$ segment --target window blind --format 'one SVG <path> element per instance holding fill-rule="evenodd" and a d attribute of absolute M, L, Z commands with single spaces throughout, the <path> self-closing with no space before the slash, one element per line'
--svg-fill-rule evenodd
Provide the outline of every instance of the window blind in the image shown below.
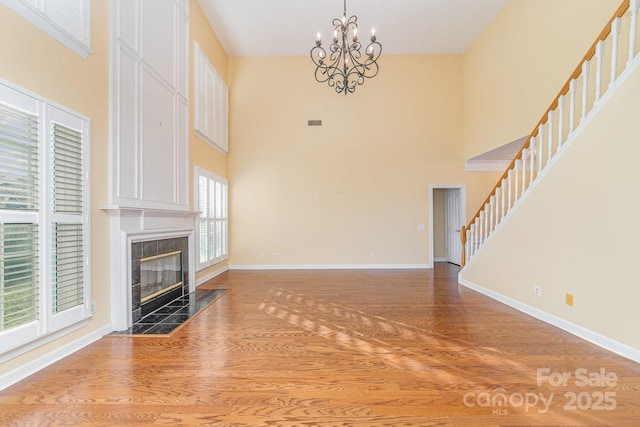
<path fill-rule="evenodd" d="M 218 74 L 199 44 L 195 42 L 194 57 L 194 67 L 196 72 L 194 93 L 195 99 L 194 129 L 196 133 L 206 141 L 224 153 L 228 152 L 228 89 L 222 77 Z"/>
<path fill-rule="evenodd" d="M 228 186 L 225 180 L 203 170 L 197 169 L 197 180 L 198 186 L 197 190 L 199 216 L 198 221 L 199 268 L 210 266 L 227 258 L 228 254 L 228 203 L 227 198 Z"/>
<path fill-rule="evenodd" d="M 53 212 L 59 214 L 69 214 L 82 215 L 82 210 L 83 183 L 82 154 L 82 134 L 78 131 L 68 128 L 54 122 L 52 126 L 53 142 L 53 181 L 54 185 L 53 198 Z"/>
<path fill-rule="evenodd" d="M 57 223 L 53 225 L 52 248 L 52 313 L 57 313 L 82 304 L 83 300 L 83 239 L 82 224 L 65 224 Z"/>
<path fill-rule="evenodd" d="M 51 21 L 60 26 L 72 36 L 81 41 L 85 41 L 84 26 L 87 24 L 84 19 L 85 0 L 58 0 L 54 3 L 50 2 L 44 2 L 44 12 Z"/>
<path fill-rule="evenodd" d="M 0 224 L 0 264 L 2 268 L 0 272 L 0 331 L 5 330 L 31 322 L 38 318 L 38 230 L 37 224 Z"/>
<path fill-rule="evenodd" d="M 199 234 L 199 262 L 204 263 L 208 261 L 207 241 L 208 229 L 208 222 L 204 219 L 208 217 L 208 181 L 207 177 L 200 175 L 198 178 L 198 207 L 200 211 Z"/>
<path fill-rule="evenodd" d="M 91 51 L 90 46 L 90 0 L 2 0 L 0 3 L 10 8 L 62 44 L 80 56 L 85 59 Z"/>
<path fill-rule="evenodd" d="M 0 209 L 36 211 L 38 207 L 38 121 L 36 116 L 0 103 Z"/>
<path fill-rule="evenodd" d="M 83 304 L 83 230 L 82 223 L 83 199 L 83 172 L 82 133 L 53 121 L 51 130 L 53 143 L 52 168 L 53 195 L 52 202 L 53 214 L 74 215 L 67 218 L 68 223 L 54 222 L 52 230 L 52 314 Z"/>

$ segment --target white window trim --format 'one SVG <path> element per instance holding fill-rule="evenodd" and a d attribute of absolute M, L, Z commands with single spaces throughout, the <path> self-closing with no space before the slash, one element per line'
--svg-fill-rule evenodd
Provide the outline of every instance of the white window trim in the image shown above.
<path fill-rule="evenodd" d="M 0 100 L 4 101 L 37 115 L 39 119 L 39 174 L 40 178 L 39 205 L 39 212 L 27 215 L 37 217 L 35 221 L 39 226 L 39 319 L 29 323 L 4 331 L 0 332 L 0 363 L 18 356 L 63 334 L 71 332 L 84 324 L 91 315 L 90 305 L 91 297 L 90 272 L 90 229 L 89 224 L 90 188 L 89 173 L 90 145 L 90 119 L 36 94 L 0 78 Z M 48 249 L 51 245 L 51 223 L 55 215 L 50 208 L 50 156 L 48 151 L 51 146 L 47 130 L 52 122 L 68 125 L 72 123 L 79 125 L 83 138 L 83 170 L 84 174 L 83 193 L 83 207 L 82 212 L 84 261 L 83 278 L 83 304 L 58 313 L 52 313 L 51 265 L 52 255 Z M 25 219 L 20 212 L 0 212 L 0 221 Z"/>
<path fill-rule="evenodd" d="M 228 151 L 228 87 L 197 42 L 194 43 L 194 130 L 197 135 L 217 150 L 226 155 Z M 206 76 L 200 76 L 204 72 Z"/>
<path fill-rule="evenodd" d="M 31 3 L 36 3 L 38 7 L 28 3 L 24 0 L 0 0 L 0 2 L 8 7 L 35 25 L 43 31 L 84 59 L 86 59 L 92 52 L 90 45 L 90 0 L 82 0 L 81 22 L 79 23 L 81 30 L 81 38 L 77 38 L 71 32 L 52 20 L 47 14 L 44 5 L 44 0 L 31 0 Z"/>
<path fill-rule="evenodd" d="M 195 259 L 196 271 L 200 271 L 228 260 L 229 247 L 228 240 L 228 226 L 229 222 L 228 209 L 228 180 L 210 172 L 205 169 L 196 166 L 194 169 L 194 203 L 196 206 L 196 210 L 200 211 L 199 190 L 200 190 L 199 179 L 201 176 L 213 181 L 222 183 L 226 186 L 227 192 L 227 199 L 225 202 L 227 206 L 226 218 L 227 230 L 225 246 L 227 250 L 226 253 L 209 261 L 202 263 L 200 261 L 200 216 L 199 214 L 196 220 L 195 235 Z"/>

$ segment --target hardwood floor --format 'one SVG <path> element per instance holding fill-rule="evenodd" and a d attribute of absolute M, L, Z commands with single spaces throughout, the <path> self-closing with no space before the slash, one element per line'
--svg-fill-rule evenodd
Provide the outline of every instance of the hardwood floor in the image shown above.
<path fill-rule="evenodd" d="M 456 282 L 457 267 L 439 263 L 434 270 L 396 271 L 229 271 L 203 286 L 230 290 L 169 338 L 107 337 L 0 393 L 0 426 L 87 425 L 268 426 L 496 426 L 505 425 L 640 426 L 640 366 L 460 286 Z M 583 385 L 586 376 L 592 382 Z"/>

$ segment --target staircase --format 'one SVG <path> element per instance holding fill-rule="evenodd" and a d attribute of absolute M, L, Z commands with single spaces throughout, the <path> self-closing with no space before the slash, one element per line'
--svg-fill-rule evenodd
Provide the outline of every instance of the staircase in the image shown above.
<path fill-rule="evenodd" d="M 592 117 L 626 77 L 640 62 L 637 46 L 639 42 L 638 15 L 640 0 L 625 0 L 603 30 L 528 137 L 518 153 L 470 222 L 461 230 L 462 254 L 461 267 L 465 266 L 482 248 L 502 223 L 543 177 Z"/>

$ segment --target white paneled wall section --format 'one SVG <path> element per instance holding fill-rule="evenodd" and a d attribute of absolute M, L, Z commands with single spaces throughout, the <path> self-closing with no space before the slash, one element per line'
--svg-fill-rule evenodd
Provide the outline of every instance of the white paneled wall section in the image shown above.
<path fill-rule="evenodd" d="M 189 49 L 188 0 L 114 0 L 112 4 L 112 68 L 112 134 L 110 150 L 110 205 L 163 209 L 188 209 L 188 157 L 189 151 L 188 134 L 189 106 L 188 91 Z"/>

